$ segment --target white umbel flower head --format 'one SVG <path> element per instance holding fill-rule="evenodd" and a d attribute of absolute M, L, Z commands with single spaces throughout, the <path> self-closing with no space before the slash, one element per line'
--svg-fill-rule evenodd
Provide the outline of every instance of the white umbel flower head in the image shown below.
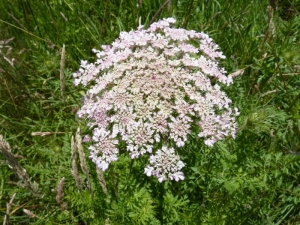
<path fill-rule="evenodd" d="M 237 109 L 232 110 L 230 106 L 231 101 L 221 89 L 219 85 L 210 83 L 212 78 L 220 83 L 227 85 L 232 84 L 232 77 L 225 75 L 226 71 L 220 67 L 217 60 L 225 58 L 219 48 L 207 34 L 197 32 L 193 30 L 177 29 L 171 26 L 177 21 L 173 18 L 168 18 L 152 24 L 146 29 L 140 25 L 137 31 L 121 32 L 119 37 L 110 45 L 102 46 L 102 50 L 92 50 L 96 53 L 97 59 L 95 63 L 81 62 L 81 67 L 78 72 L 74 73 L 75 85 L 81 84 L 89 87 L 84 103 L 78 113 L 79 117 L 86 117 L 89 121 L 89 126 L 93 130 L 92 143 L 89 148 L 91 153 L 90 157 L 100 169 L 106 170 L 111 162 L 117 160 L 119 141 L 125 142 L 131 158 L 136 158 L 146 154 L 150 154 L 150 165 L 146 166 L 144 173 L 148 176 L 156 176 L 160 182 L 169 179 L 177 181 L 185 179 L 181 170 L 184 165 L 179 156 L 175 154 L 175 148 L 183 147 L 192 131 L 192 124 L 199 126 L 198 137 L 204 139 L 204 143 L 209 146 L 229 135 L 234 137 L 237 128 L 235 118 L 238 113 Z M 164 148 L 158 149 L 154 147 L 158 142 Z"/>

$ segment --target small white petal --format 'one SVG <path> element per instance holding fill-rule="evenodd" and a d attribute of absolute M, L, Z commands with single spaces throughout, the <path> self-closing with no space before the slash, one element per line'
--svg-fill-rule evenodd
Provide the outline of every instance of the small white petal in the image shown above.
<path fill-rule="evenodd" d="M 152 175 L 153 167 L 148 166 L 144 169 L 144 173 L 148 176 L 151 176 Z"/>

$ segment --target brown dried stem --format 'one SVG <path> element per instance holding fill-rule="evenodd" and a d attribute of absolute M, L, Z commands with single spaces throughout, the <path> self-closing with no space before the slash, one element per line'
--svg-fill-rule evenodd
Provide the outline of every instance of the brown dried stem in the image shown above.
<path fill-rule="evenodd" d="M 61 95 L 63 103 L 65 103 L 65 76 L 64 72 L 65 64 L 65 45 L 63 44 L 61 55 L 60 68 L 60 85 Z"/>
<path fill-rule="evenodd" d="M 10 210 L 14 199 L 16 195 L 16 193 L 14 193 L 11 198 L 8 204 L 7 205 L 6 213 L 4 218 L 3 225 L 8 225 L 9 223 Z"/>
<path fill-rule="evenodd" d="M 80 128 L 78 128 L 76 134 L 75 140 L 77 148 L 78 154 L 79 152 L 80 165 L 83 172 L 87 179 L 87 185 L 88 189 L 92 192 L 91 183 L 89 176 L 89 173 L 87 165 L 85 158 L 85 154 L 83 150 L 82 142 L 82 138 L 80 132 Z"/>
<path fill-rule="evenodd" d="M 34 182 L 32 183 L 28 174 L 24 168 L 22 168 L 18 162 L 15 157 L 12 153 L 10 145 L 6 142 L 4 140 L 2 135 L 0 135 L 0 150 L 2 154 L 3 154 L 7 161 L 9 166 L 22 181 L 25 187 L 36 197 L 40 197 L 40 195 L 38 192 L 38 184 Z"/>
<path fill-rule="evenodd" d="M 71 172 L 75 180 L 76 184 L 77 187 L 80 192 L 82 189 L 82 184 L 83 182 L 79 174 L 77 166 L 77 148 L 76 144 L 74 140 L 74 136 L 72 136 L 71 139 L 71 155 L 72 167 Z"/>
<path fill-rule="evenodd" d="M 104 176 L 102 170 L 97 167 L 96 166 L 96 170 L 98 177 L 99 181 L 104 193 L 107 195 L 108 195 L 107 187 L 106 186 L 106 182 L 104 178 Z"/>
<path fill-rule="evenodd" d="M 64 194 L 63 190 L 65 178 L 64 177 L 62 178 L 61 179 L 58 185 L 57 190 L 56 201 L 60 206 L 62 203 L 62 201 Z"/>
<path fill-rule="evenodd" d="M 151 24 L 155 21 L 162 11 L 167 5 L 171 0 L 168 0 L 163 3 L 163 4 L 155 14 L 151 20 L 150 23 Z"/>

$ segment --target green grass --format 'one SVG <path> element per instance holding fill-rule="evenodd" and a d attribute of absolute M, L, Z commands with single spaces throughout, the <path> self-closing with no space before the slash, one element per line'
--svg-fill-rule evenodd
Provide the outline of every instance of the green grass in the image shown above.
<path fill-rule="evenodd" d="M 110 43 L 118 36 L 120 31 L 136 29 L 141 18 L 142 23 L 148 25 L 165 1 L 158 0 L 128 1 L 106 0 L 101 1 L 65 0 L 13 0 L 0 3 L 0 41 L 15 37 L 9 44 L 13 48 L 7 58 L 16 58 L 13 67 L 3 57 L 0 53 L 0 133 L 11 146 L 13 153 L 21 166 L 25 168 L 31 180 L 38 183 L 40 197 L 34 197 L 30 191 L 22 186 L 22 182 L 8 166 L 4 156 L 0 155 L 0 218 L 4 219 L 10 199 L 16 193 L 9 212 L 10 224 L 254 224 L 300 224 L 300 103 L 300 58 L 299 54 L 300 38 L 300 0 L 277 1 L 276 9 L 271 6 L 274 1 L 242 1 L 174 0 L 163 9 L 156 19 L 174 16 L 177 20 L 177 26 L 208 33 L 220 47 L 227 57 L 221 64 L 231 73 L 244 68 L 243 75 L 236 77 L 234 84 L 225 90 L 241 113 L 238 119 L 239 129 L 236 139 L 223 141 L 210 148 L 205 147 L 202 140 L 193 139 L 179 152 L 186 166 L 184 170 L 186 177 L 185 181 L 159 183 L 143 174 L 145 159 L 141 158 L 132 163 L 125 153 L 104 174 L 108 195 L 104 193 L 93 163 L 87 160 L 92 187 L 92 191 L 88 189 L 87 180 L 77 159 L 78 170 L 83 183 L 82 191 L 78 191 L 72 172 L 71 137 L 80 126 L 83 135 L 88 132 L 84 122 L 75 117 L 85 90 L 74 88 L 72 74 L 79 68 L 80 59 L 94 60 L 91 48 L 99 49 L 101 45 Z M 60 71 L 61 51 L 64 43 L 66 47 L 65 68 L 65 101 L 61 98 L 60 85 Z M 62 177 L 65 177 L 62 203 L 55 202 L 57 186 Z M 52 132 L 45 136 L 33 136 L 31 132 Z M 23 209 L 30 210 L 35 216 L 31 217 L 24 213 Z M 86 159 L 89 151 L 85 144 Z M 143 2 L 138 8 L 137 2 Z"/>

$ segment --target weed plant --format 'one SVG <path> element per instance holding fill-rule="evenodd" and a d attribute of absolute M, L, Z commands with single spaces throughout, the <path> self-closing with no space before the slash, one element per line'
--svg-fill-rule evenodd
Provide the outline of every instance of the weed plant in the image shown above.
<path fill-rule="evenodd" d="M 0 144 L 0 214 L 5 224 L 183 224 L 275 224 L 300 224 L 300 61 L 300 36 L 300 0 L 241 1 L 175 0 L 171 1 L 151 0 L 124 1 L 110 0 L 97 1 L 69 0 L 1 0 L 0 6 L 0 133 L 3 137 Z M 226 92 L 241 113 L 238 119 L 239 126 L 236 139 L 227 139 L 216 143 L 213 147 L 207 147 L 202 140 L 191 136 L 181 151 L 181 159 L 184 163 L 185 180 L 178 182 L 166 181 L 160 184 L 155 178 L 144 176 L 143 169 L 147 161 L 144 157 L 133 161 L 125 154 L 121 154 L 118 161 L 111 164 L 109 169 L 102 174 L 88 158 L 89 153 L 86 144 L 82 146 L 80 137 L 88 133 L 85 123 L 77 118 L 76 113 L 81 104 L 81 99 L 86 90 L 73 87 L 72 73 L 78 70 L 80 59 L 94 60 L 91 48 L 99 49 L 101 45 L 110 43 L 119 36 L 120 31 L 129 31 L 139 26 L 139 19 L 146 25 L 167 17 L 176 17 L 178 27 L 207 33 L 213 38 L 227 58 L 221 64 L 229 73 L 242 72 Z M 125 152 L 126 146 L 120 146 L 120 152 Z"/>

